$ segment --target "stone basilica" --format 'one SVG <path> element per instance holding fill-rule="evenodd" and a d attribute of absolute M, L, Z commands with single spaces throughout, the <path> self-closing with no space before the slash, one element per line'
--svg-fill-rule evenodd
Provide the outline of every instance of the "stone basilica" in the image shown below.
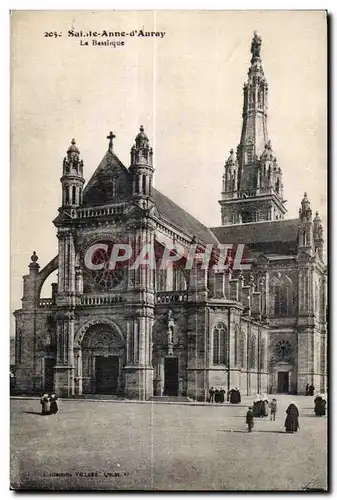
<path fill-rule="evenodd" d="M 182 396 L 205 401 L 211 385 L 228 389 L 238 386 L 243 394 L 268 393 L 304 393 L 307 384 L 312 382 L 318 392 L 327 388 L 327 274 L 323 259 L 323 229 L 318 213 L 314 216 L 306 193 L 301 201 L 298 218 L 287 220 L 281 169 L 274 154 L 267 130 L 267 108 L 268 88 L 260 57 L 262 39 L 255 33 L 251 46 L 251 62 L 243 94 L 243 119 L 241 139 L 236 151 L 231 150 L 224 167 L 220 205 L 222 226 L 208 228 L 153 187 L 153 154 L 149 140 L 142 126 L 131 149 L 130 167 L 124 167 L 113 149 L 114 135 L 110 132 L 108 149 L 91 179 L 84 185 L 84 168 L 77 145 L 73 139 L 63 162 L 62 187 L 62 204 L 54 221 L 58 239 L 58 254 L 41 269 L 37 254 L 33 252 L 28 274 L 23 277 L 22 309 L 14 311 L 16 322 L 16 356 L 15 369 L 17 390 L 23 393 L 35 393 L 54 389 L 59 396 L 94 394 L 117 395 L 142 400 L 157 396 Z M 96 271 L 85 267 L 85 251 L 92 245 L 112 244 L 120 241 L 128 243 L 135 251 L 148 243 L 162 248 L 174 241 L 187 248 L 193 243 L 204 249 L 207 244 L 245 244 L 250 270 L 202 268 L 196 261 L 190 271 L 175 263 L 165 271 L 148 267 L 108 269 L 108 251 L 104 252 Z M 41 298 L 42 284 L 55 269 L 58 279 L 52 286 L 52 298 Z"/>

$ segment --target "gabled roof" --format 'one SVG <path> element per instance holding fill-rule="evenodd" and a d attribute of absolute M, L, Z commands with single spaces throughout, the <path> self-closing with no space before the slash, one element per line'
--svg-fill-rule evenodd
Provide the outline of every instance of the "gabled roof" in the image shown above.
<path fill-rule="evenodd" d="M 291 219 L 287 220 L 269 221 L 215 227 L 211 229 L 221 243 L 234 244 L 244 244 L 253 249 L 261 251 L 267 251 L 268 253 L 291 252 L 297 248 L 297 243 L 299 219 Z"/>
<path fill-rule="evenodd" d="M 83 206 L 94 206 L 103 205 L 121 200 L 131 200 L 132 196 L 132 176 L 129 171 L 122 163 L 113 151 L 108 150 L 101 162 L 89 181 L 83 192 Z M 156 189 L 152 187 L 152 198 L 160 216 L 178 229 L 180 228 L 192 237 L 194 236 L 204 243 L 218 243 L 218 240 L 211 230 L 204 225 L 194 217 Z M 115 183 L 116 192 L 116 196 L 113 196 L 113 183 Z"/>
<path fill-rule="evenodd" d="M 199 240 L 205 243 L 218 243 L 218 240 L 211 230 L 204 225 L 198 220 L 175 203 L 156 189 L 152 187 L 152 198 L 160 215 L 164 218 L 171 222 L 176 226 L 185 230 L 191 237 L 195 236 Z"/>
<path fill-rule="evenodd" d="M 121 200 L 125 200 L 130 198 L 132 194 L 132 180 L 131 175 L 126 167 L 122 163 L 113 151 L 108 150 L 83 191 L 83 206 L 92 206 L 103 205 Z"/>

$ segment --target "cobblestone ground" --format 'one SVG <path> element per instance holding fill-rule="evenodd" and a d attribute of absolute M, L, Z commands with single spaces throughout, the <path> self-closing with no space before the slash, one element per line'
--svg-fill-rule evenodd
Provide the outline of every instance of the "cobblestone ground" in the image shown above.
<path fill-rule="evenodd" d="M 11 400 L 11 488 L 36 489 L 71 489 L 110 490 L 121 489 L 192 490 L 298 490 L 306 488 L 326 488 L 327 450 L 327 417 L 318 418 L 313 415 L 313 398 L 300 396 L 291 397 L 279 396 L 278 401 L 278 413 L 275 422 L 265 419 L 256 419 L 253 433 L 247 434 L 245 416 L 250 399 L 246 397 L 240 405 L 210 405 L 148 404 L 94 401 L 61 401 L 59 414 L 52 416 L 40 416 L 39 400 Z M 284 429 L 285 409 L 293 398 L 300 410 L 300 431 L 295 434 L 285 434 Z"/>

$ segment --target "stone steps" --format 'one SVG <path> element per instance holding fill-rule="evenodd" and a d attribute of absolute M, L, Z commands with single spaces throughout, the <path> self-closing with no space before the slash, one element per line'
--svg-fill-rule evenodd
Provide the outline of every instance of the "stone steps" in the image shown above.
<path fill-rule="evenodd" d="M 193 401 L 192 399 L 184 396 L 153 396 L 149 398 L 148 401 L 157 402 L 189 402 Z"/>

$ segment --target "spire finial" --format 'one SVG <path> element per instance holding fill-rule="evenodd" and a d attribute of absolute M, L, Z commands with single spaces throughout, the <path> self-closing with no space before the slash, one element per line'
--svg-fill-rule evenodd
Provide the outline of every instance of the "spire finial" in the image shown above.
<path fill-rule="evenodd" d="M 113 139 L 117 137 L 116 136 L 111 130 L 109 134 L 107 137 L 108 140 L 109 138 L 109 150 L 112 151 L 113 149 Z"/>
<path fill-rule="evenodd" d="M 256 31 L 254 31 L 254 36 L 252 40 L 251 47 L 251 49 L 252 59 L 259 58 L 260 58 L 260 53 L 262 40 L 260 36 L 258 35 Z"/>
<path fill-rule="evenodd" d="M 74 157 L 74 155 L 79 155 L 80 152 L 77 146 L 76 145 L 76 140 L 73 138 L 71 141 L 71 145 L 69 147 L 66 153 L 72 157 Z"/>
<path fill-rule="evenodd" d="M 33 263 L 37 262 L 38 258 L 38 257 L 35 250 L 34 249 L 32 256 L 31 255 L 31 260 Z"/>

